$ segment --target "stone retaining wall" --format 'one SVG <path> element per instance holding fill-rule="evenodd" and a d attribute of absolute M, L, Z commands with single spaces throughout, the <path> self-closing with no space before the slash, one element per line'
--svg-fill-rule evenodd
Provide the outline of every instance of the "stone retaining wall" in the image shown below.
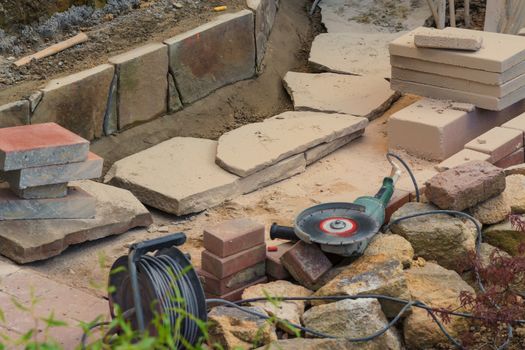
<path fill-rule="evenodd" d="M 0 107 L 0 127 L 49 122 L 55 122 L 90 140 L 102 137 L 181 109 L 222 87 L 236 82 L 254 77 L 260 69 L 267 42 L 276 14 L 278 0 L 248 0 L 248 7 L 252 9 L 220 15 L 213 21 L 159 43 L 152 43 L 110 58 L 107 63 L 90 69 L 48 82 L 46 86 L 33 94 L 26 100 L 15 101 Z"/>

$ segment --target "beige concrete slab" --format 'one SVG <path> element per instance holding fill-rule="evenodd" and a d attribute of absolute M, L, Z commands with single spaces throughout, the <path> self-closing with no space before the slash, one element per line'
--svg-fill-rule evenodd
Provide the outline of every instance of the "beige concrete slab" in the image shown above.
<path fill-rule="evenodd" d="M 442 172 L 455 167 L 471 161 L 477 160 L 482 161 L 490 161 L 490 155 L 480 152 L 468 149 L 464 149 L 443 161 L 436 166 L 436 170 Z"/>
<path fill-rule="evenodd" d="M 519 130 L 525 133 L 525 113 L 522 114 L 501 125 L 501 127 Z"/>
<path fill-rule="evenodd" d="M 445 88 L 464 91 L 466 92 L 500 98 L 505 96 L 525 86 L 525 74 L 522 75 L 501 85 L 490 85 L 452 77 L 447 77 L 429 73 L 420 72 L 412 70 L 394 67 L 392 67 L 392 79 L 407 81 L 423 84 L 431 85 Z"/>
<path fill-rule="evenodd" d="M 473 32 L 483 37 L 483 44 L 481 50 L 474 52 L 468 52 L 456 50 L 439 50 L 424 48 L 416 48 L 414 41 L 414 31 L 411 32 L 393 41 L 389 46 L 390 54 L 400 56 L 414 58 L 432 62 L 448 64 L 459 66 L 495 72 L 503 72 L 517 64 L 522 62 L 525 58 L 525 38 L 513 35 L 485 32 L 462 29 L 465 33 Z"/>
<path fill-rule="evenodd" d="M 433 28 L 421 27 L 416 30 L 414 38 L 414 42 L 417 47 L 445 49 L 465 50 L 470 51 L 476 51 L 480 49 L 483 41 L 482 36 L 477 33 L 471 32 L 466 32 L 462 29 L 454 27 L 448 27 L 442 30 Z"/>
<path fill-rule="evenodd" d="M 500 127 L 496 127 L 492 129 L 476 138 L 465 145 L 465 149 L 470 149 L 484 153 L 489 154 L 491 163 L 495 163 L 514 152 L 523 147 L 523 134 L 520 130 L 510 129 Z"/>

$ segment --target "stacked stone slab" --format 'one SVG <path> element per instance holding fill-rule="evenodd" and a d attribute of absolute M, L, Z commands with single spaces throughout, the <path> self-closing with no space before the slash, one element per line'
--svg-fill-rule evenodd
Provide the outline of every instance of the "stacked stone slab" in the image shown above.
<path fill-rule="evenodd" d="M 415 36 L 421 28 L 419 28 L 391 42 L 389 48 L 391 58 L 392 72 L 391 87 L 395 90 L 440 99 L 446 99 L 470 103 L 481 108 L 498 111 L 502 110 L 521 100 L 525 97 L 525 38 L 517 36 L 495 33 L 473 31 L 465 29 L 453 28 L 445 29 L 445 31 L 453 31 L 463 35 L 468 34 L 481 37 L 483 44 L 478 51 L 455 50 L 417 47 L 415 43 Z M 455 40 L 453 34 L 450 40 Z"/>
<path fill-rule="evenodd" d="M 68 187 L 68 181 L 82 180 L 101 177 L 103 159 L 94 154 L 89 152 L 89 142 L 55 123 L 45 123 L 26 126 L 18 126 L 0 129 L 0 176 L 9 183 L 9 188 L 4 187 L 0 188 L 0 220 L 35 219 L 86 219 L 95 217 L 96 207 L 96 202 L 94 197 L 78 187 Z"/>
<path fill-rule="evenodd" d="M 266 250 L 264 226 L 248 219 L 237 219 L 224 222 L 204 230 L 203 243 L 205 250 L 202 251 L 202 268 L 200 273 L 206 295 L 210 298 L 220 298 L 232 301 L 240 300 L 244 289 L 252 285 L 266 282 Z"/>

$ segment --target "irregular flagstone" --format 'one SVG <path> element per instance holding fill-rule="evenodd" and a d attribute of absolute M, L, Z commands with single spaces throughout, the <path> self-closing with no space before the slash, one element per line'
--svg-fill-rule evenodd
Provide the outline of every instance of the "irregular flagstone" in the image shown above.
<path fill-rule="evenodd" d="M 389 78 L 391 74 L 390 55 L 389 57 L 388 47 L 388 43 L 404 33 L 383 33 L 379 34 L 357 33 L 324 33 L 316 36 L 312 44 L 309 60 L 310 64 L 319 70 L 337 73 L 362 75 Z"/>
<path fill-rule="evenodd" d="M 96 214 L 94 219 L 68 220 L 59 219 L 45 220 L 32 220 L 0 221 L 0 253 L 18 263 L 26 263 L 46 259 L 59 254 L 71 245 L 98 239 L 108 236 L 123 233 L 134 227 L 151 225 L 152 221 L 151 213 L 128 191 L 91 181 L 81 181 L 72 183 L 96 198 Z"/>
<path fill-rule="evenodd" d="M 519 251 L 520 245 L 525 243 L 525 233 L 512 226 L 511 222 L 508 218 L 504 222 L 494 225 L 488 227 L 483 230 L 483 240 L 491 245 L 500 249 L 508 253 L 513 256 L 519 255 Z M 521 214 L 521 219 L 525 221 L 525 216 Z"/>
<path fill-rule="evenodd" d="M 232 173 L 245 177 L 291 156 L 304 152 L 313 147 L 363 130 L 368 124 L 367 119 L 348 115 L 319 113 L 313 112 L 287 112 L 258 123 L 249 124 L 224 134 L 219 138 L 217 150 L 216 163 Z"/>
<path fill-rule="evenodd" d="M 460 305 L 459 297 L 461 292 L 468 292 L 473 294 L 474 290 L 454 271 L 448 270 L 434 263 L 427 262 L 424 266 L 417 267 L 413 267 L 405 272 L 411 299 L 421 301 L 432 307 L 441 308 L 457 311 Z M 435 349 L 450 345 L 449 341 L 440 330 L 438 326 L 428 314 L 426 310 L 414 308 L 411 314 L 404 320 L 404 336 L 407 349 L 413 350 L 420 349 Z M 451 317 L 450 322 L 446 323 L 445 327 L 452 336 L 456 337 L 466 331 L 468 326 L 464 319 L 457 317 Z"/>
<path fill-rule="evenodd" d="M 374 119 L 387 109 L 399 96 L 395 91 L 391 90 L 388 82 L 381 77 L 366 77 L 329 73 L 314 74 L 306 73 L 288 72 L 283 79 L 285 87 L 293 101 L 295 110 L 316 111 L 331 113 L 347 114 Z"/>
<path fill-rule="evenodd" d="M 273 26 L 278 8 L 278 0 L 247 0 L 247 6 L 255 12 L 255 30 L 256 48 L 257 52 L 256 56 L 257 62 L 257 67 L 260 68 L 264 57 L 269 36 Z"/>
<path fill-rule="evenodd" d="M 381 306 L 377 299 L 363 299 L 351 300 L 349 299 L 323 305 L 315 306 L 304 313 L 303 320 L 305 327 L 336 337 L 341 338 L 345 337 L 350 338 L 366 337 L 383 328 L 389 322 L 381 310 Z M 400 336 L 395 328 L 391 328 L 383 334 L 370 342 L 375 344 L 377 349 L 399 350 L 403 349 Z"/>
<path fill-rule="evenodd" d="M 310 149 L 305 152 L 306 161 L 306 165 L 310 165 L 319 160 L 330 154 L 340 148 L 348 144 L 352 141 L 360 137 L 364 134 L 364 129 L 361 130 L 350 135 L 339 138 L 333 141 L 321 144 Z"/>

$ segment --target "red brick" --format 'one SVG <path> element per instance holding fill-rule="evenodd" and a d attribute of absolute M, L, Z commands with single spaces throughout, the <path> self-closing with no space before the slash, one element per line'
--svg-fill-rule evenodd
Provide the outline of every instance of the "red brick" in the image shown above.
<path fill-rule="evenodd" d="M 202 269 L 220 279 L 230 276 L 233 274 L 265 260 L 266 256 L 266 246 L 264 243 L 244 251 L 224 258 L 222 258 L 206 250 L 202 250 Z"/>
<path fill-rule="evenodd" d="M 219 279 L 210 274 L 204 274 L 204 281 L 203 285 L 205 292 L 212 293 L 218 295 L 223 295 L 250 284 L 266 275 L 266 267 L 265 262 L 260 262 L 256 264 L 223 279 Z"/>
<path fill-rule="evenodd" d="M 525 153 L 523 148 L 520 148 L 520 149 L 494 163 L 494 165 L 500 168 L 505 168 L 516 165 L 524 163 L 525 159 Z"/>
<path fill-rule="evenodd" d="M 258 245 L 264 243 L 264 226 L 258 223 L 248 219 L 238 219 L 226 221 L 220 224 L 204 230 L 203 241 L 204 248 L 210 252 L 222 258 L 233 255 L 240 252 Z"/>
<path fill-rule="evenodd" d="M 385 211 L 385 223 L 388 223 L 393 213 L 410 201 L 410 192 L 404 190 L 398 189 L 396 189 L 390 201 L 389 202 Z"/>
<path fill-rule="evenodd" d="M 283 254 L 293 247 L 294 243 L 288 242 L 276 246 L 278 251 L 272 252 L 267 252 L 266 267 L 266 271 L 267 275 L 278 280 L 285 279 L 289 279 L 291 276 L 284 266 L 280 260 Z"/>
<path fill-rule="evenodd" d="M 320 279 L 322 275 L 332 268 L 332 264 L 330 261 L 322 251 L 318 245 L 306 243 L 302 241 L 299 241 L 281 257 L 281 261 L 285 267 L 295 280 L 305 287 L 310 288 Z"/>
<path fill-rule="evenodd" d="M 208 298 L 213 298 L 224 299 L 230 301 L 237 301 L 242 299 L 242 295 L 245 289 L 254 285 L 260 284 L 268 282 L 268 278 L 265 276 L 249 284 L 232 291 L 226 294 L 221 295 L 217 295 L 212 293 L 205 293 L 207 299 Z M 213 303 L 212 305 L 208 305 L 210 306 L 214 306 Z"/>

